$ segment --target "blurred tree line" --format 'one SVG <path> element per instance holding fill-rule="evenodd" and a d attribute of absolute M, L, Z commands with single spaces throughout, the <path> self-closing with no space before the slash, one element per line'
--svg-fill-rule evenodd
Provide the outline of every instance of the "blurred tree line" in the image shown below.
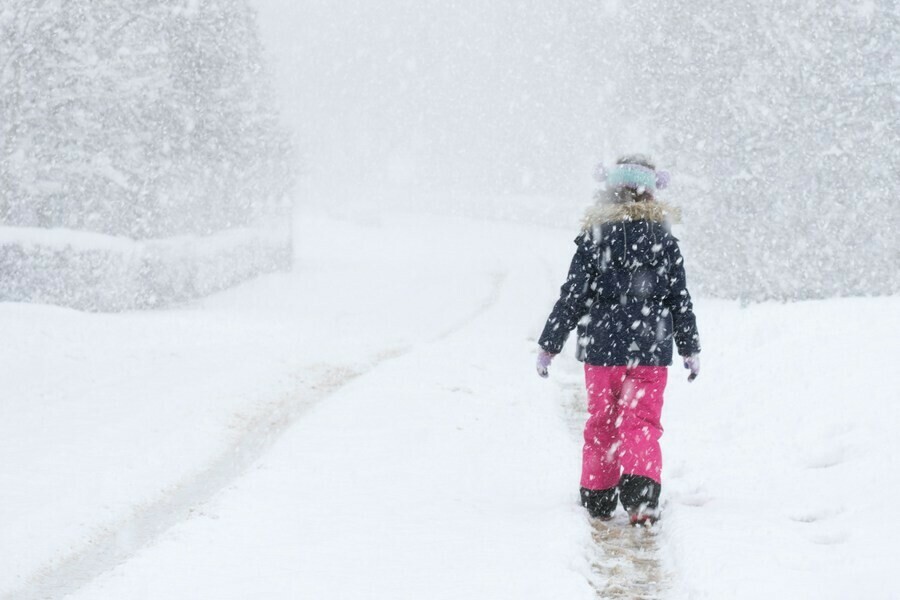
<path fill-rule="evenodd" d="M 661 0 L 642 0 L 613 10 L 614 19 L 600 19 L 598 35 L 607 52 L 595 56 L 594 66 L 609 74 L 616 87 L 605 99 L 608 117 L 602 127 L 611 141 L 644 144 L 677 173 L 671 197 L 684 208 L 691 271 L 703 294 L 752 300 L 821 298 L 834 296 L 900 293 L 900 207 L 900 13 L 894 0 L 869 0 L 865 2 L 768 0 L 761 2 L 705 0 L 686 6 Z M 641 133 L 630 137 L 622 131 L 621 123 L 633 123 Z"/>
<path fill-rule="evenodd" d="M 454 0 L 303 0 L 301 17 L 282 25 L 298 49 L 294 90 L 300 130 L 325 186 L 347 180 L 496 194 L 529 195 L 590 200 L 592 164 L 624 153 L 648 152 L 674 173 L 673 188 L 664 196 L 684 209 L 684 235 L 693 287 L 704 294 L 746 300 L 900 293 L 900 215 L 895 198 L 900 188 L 900 21 L 896 0 L 760 0 L 700 0 L 688 4 L 658 0 Z M 571 210 L 564 201 L 549 209 Z"/>
<path fill-rule="evenodd" d="M 208 234 L 285 213 L 285 198 L 293 183 L 289 140 L 278 124 L 270 87 L 262 67 L 262 50 L 253 12 L 243 0 L 6 0 L 0 6 L 0 224 L 48 228 L 66 228 L 145 239 L 187 234 Z"/>

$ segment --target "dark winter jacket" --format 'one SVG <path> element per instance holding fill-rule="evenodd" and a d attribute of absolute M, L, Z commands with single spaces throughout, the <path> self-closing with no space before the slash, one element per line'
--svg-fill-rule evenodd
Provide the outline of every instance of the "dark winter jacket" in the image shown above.
<path fill-rule="evenodd" d="M 552 354 L 560 352 L 571 330 L 579 325 L 579 343 L 584 347 L 580 355 L 588 364 L 604 366 L 662 366 L 672 364 L 673 338 L 681 356 L 700 352 L 699 338 L 690 296 L 687 289 L 683 261 L 677 241 L 666 224 L 667 208 L 658 201 L 626 204 L 600 204 L 587 214 L 582 232 L 575 240 L 577 248 L 559 298 L 545 326 L 539 341 L 541 347 Z"/>

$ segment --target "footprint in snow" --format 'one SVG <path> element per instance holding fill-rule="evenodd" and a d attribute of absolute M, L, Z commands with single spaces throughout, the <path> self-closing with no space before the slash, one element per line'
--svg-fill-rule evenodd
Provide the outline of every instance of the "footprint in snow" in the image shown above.
<path fill-rule="evenodd" d="M 796 510 L 787 517 L 796 523 L 815 523 L 831 519 L 841 515 L 847 510 L 843 507 L 816 507 L 818 508 Z"/>
<path fill-rule="evenodd" d="M 682 505 L 694 507 L 702 507 L 709 503 L 713 498 L 712 496 L 698 489 L 697 491 L 680 496 L 677 498 L 677 502 Z"/>
<path fill-rule="evenodd" d="M 464 394 L 469 395 L 473 395 L 474 393 L 470 388 L 458 386 L 454 386 L 452 387 L 444 388 L 448 391 L 452 393 Z"/>
<path fill-rule="evenodd" d="M 672 496 L 673 501 L 681 505 L 693 507 L 700 507 L 704 506 L 714 499 L 714 496 L 708 492 L 704 486 L 695 484 L 690 486 L 677 486 L 677 489 L 672 490 Z M 674 480 L 678 477 L 671 476 Z"/>
<path fill-rule="evenodd" d="M 803 536 L 812 543 L 825 546 L 842 544 L 850 539 L 850 534 L 848 530 L 836 527 L 832 520 L 841 515 L 847 510 L 843 507 L 818 507 L 814 508 L 798 510 L 789 515 L 790 520 L 803 525 Z"/>
<path fill-rule="evenodd" d="M 807 455 L 804 466 L 808 469 L 825 469 L 836 466 L 844 462 L 846 458 L 846 450 L 842 447 L 830 447 L 817 450 Z"/>
<path fill-rule="evenodd" d="M 809 541 L 815 544 L 822 545 L 836 545 L 846 543 L 850 538 L 850 533 L 846 530 L 835 530 L 833 531 L 811 533 L 806 536 Z"/>

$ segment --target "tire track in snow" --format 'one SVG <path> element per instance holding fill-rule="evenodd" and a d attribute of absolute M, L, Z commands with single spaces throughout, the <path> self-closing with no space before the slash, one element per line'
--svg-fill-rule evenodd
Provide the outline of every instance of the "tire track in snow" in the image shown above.
<path fill-rule="evenodd" d="M 246 472 L 285 432 L 300 417 L 314 406 L 352 382 L 370 373 L 383 364 L 411 352 L 417 346 L 411 345 L 381 351 L 365 369 L 357 370 L 344 366 L 318 366 L 319 374 L 297 392 L 265 406 L 256 414 L 241 419 L 240 432 L 228 447 L 194 475 L 168 488 L 160 498 L 134 507 L 131 514 L 120 520 L 100 527 L 87 540 L 85 544 L 68 555 L 54 559 L 30 577 L 21 588 L 3 596 L 3 600 L 41 600 L 62 598 L 77 591 L 99 576 L 126 562 L 142 549 L 152 545 L 171 527 L 203 513 L 202 506 Z M 490 291 L 483 301 L 469 314 L 421 343 L 440 341 L 464 328 L 498 302 L 507 274 L 496 273 L 491 276 Z"/>
<path fill-rule="evenodd" d="M 165 531 L 197 514 L 202 514 L 202 505 L 246 471 L 296 419 L 313 406 L 364 373 L 339 367 L 325 370 L 314 382 L 306 385 L 298 393 L 266 407 L 265 411 L 243 420 L 241 430 L 230 444 L 198 472 L 165 490 L 159 498 L 133 507 L 131 514 L 120 520 L 99 527 L 83 546 L 67 556 L 53 560 L 31 577 L 26 587 L 4 597 L 8 600 L 33 600 L 64 597 L 75 592 L 98 576 L 125 562 L 143 548 L 153 544 Z"/>

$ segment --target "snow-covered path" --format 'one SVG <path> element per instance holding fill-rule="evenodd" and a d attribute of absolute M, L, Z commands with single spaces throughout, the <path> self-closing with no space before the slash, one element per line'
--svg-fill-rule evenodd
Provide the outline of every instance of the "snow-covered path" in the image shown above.
<path fill-rule="evenodd" d="M 532 369 L 534 341 L 568 263 L 572 230 L 384 210 L 379 214 L 318 210 L 300 215 L 296 273 L 269 277 L 180 310 L 124 315 L 87 315 L 45 307 L 0 305 L 0 320 L 8 334 L 2 420 L 0 479 L 5 496 L 0 521 L 0 598 L 361 598 L 591 598 L 614 591 L 625 597 L 720 598 L 843 598 L 860 590 L 872 599 L 896 596 L 896 583 L 877 576 L 887 571 L 899 521 L 890 514 L 875 531 L 860 526 L 883 490 L 888 496 L 900 491 L 895 473 L 898 444 L 889 429 L 898 412 L 883 374 L 895 357 L 897 299 L 846 300 L 742 309 L 730 303 L 697 301 L 705 348 L 702 378 L 689 387 L 674 368 L 664 418 L 666 520 L 633 563 L 608 545 L 598 550 L 590 525 L 577 503 L 581 385 L 579 366 L 567 353 L 554 364 L 550 381 L 538 380 Z M 626 587 L 649 577 L 652 587 Z M 632 576 L 634 566 L 654 573 Z"/>
<path fill-rule="evenodd" d="M 79 503 L 52 498 L 41 507 L 23 497 L 42 493 L 27 476 L 28 465 L 8 466 L 9 483 L 19 483 L 23 502 L 7 506 L 17 544 L 30 549 L 35 558 L 29 562 L 27 552 L 7 575 L 14 597 L 34 597 L 77 589 L 86 579 L 155 541 L 162 528 L 197 512 L 197 506 L 239 474 L 266 447 L 266 438 L 319 397 L 327 397 L 329 406 L 352 391 L 316 390 L 339 372 L 359 376 L 352 385 L 373 389 L 371 409 L 395 422 L 405 420 L 396 381 L 409 381 L 410 425 L 417 439 L 428 440 L 428 422 L 447 427 L 445 399 L 467 398 L 473 423 L 494 429 L 499 419 L 477 414 L 484 401 L 461 376 L 479 352 L 509 353 L 485 345 L 462 352 L 453 348 L 493 330 L 492 344 L 513 344 L 527 365 L 533 348 L 525 338 L 506 339 L 506 332 L 521 328 L 523 302 L 513 302 L 510 256 L 519 256 L 518 286 L 527 285 L 528 253 L 515 248 L 522 236 L 516 227 L 448 220 L 429 223 L 399 218 L 378 224 L 308 217 L 301 226 L 298 270 L 294 282 L 276 276 L 207 302 L 166 331 L 167 313 L 121 317 L 87 316 L 70 313 L 61 318 L 87 338 L 119 319 L 131 324 L 149 318 L 154 333 L 133 344 L 142 364 L 168 344 L 180 364 L 192 354 L 170 337 L 175 329 L 205 339 L 215 327 L 203 325 L 209 319 L 232 330 L 211 360 L 228 368 L 182 364 L 176 378 L 159 359 L 156 372 L 139 378 L 126 369 L 115 390 L 124 395 L 156 377 L 185 383 L 187 389 L 173 395 L 175 404 L 190 404 L 196 412 L 165 415 L 147 427 L 147 415 L 113 424 L 131 427 L 123 436 L 102 449 L 126 458 L 120 473 L 102 473 L 96 453 L 56 463 L 63 454 L 52 439 L 54 427 L 46 427 L 47 437 L 40 445 L 14 435 L 13 419 L 9 419 L 10 446 L 17 443 L 19 452 L 83 477 L 71 486 L 84 492 Z M 434 446 L 433 483 L 422 489 L 427 473 L 410 485 L 409 498 L 425 492 L 452 498 L 465 492 L 448 485 L 459 458 L 447 453 L 443 440 Z M 245 390 L 256 387 L 260 396 L 227 403 L 198 397 L 195 385 L 213 385 L 208 379 L 222 379 Z M 324 450 L 353 432 L 371 433 L 366 421 L 350 427 L 343 412 L 337 422 L 305 440 Z M 177 454 L 193 444 L 201 448 L 180 460 L 170 458 L 170 470 L 135 472 L 134 463 L 143 461 L 149 445 L 155 450 Z M 54 513 L 64 522 L 78 521 L 70 538 L 49 534 L 41 544 L 28 537 L 28 525 L 44 522 Z M 386 475 L 368 483 L 360 503 L 360 515 L 370 519 L 379 494 L 397 495 L 397 485 Z M 89 402 L 90 379 L 73 372 L 54 389 L 62 400 Z M 515 463 L 493 457 L 479 443 L 467 465 L 485 462 L 518 479 Z M 346 504 L 322 497 L 324 513 L 315 505 L 305 511 L 315 521 L 326 519 L 330 511 L 346 519 Z M 120 481 L 134 496 L 111 508 L 108 496 L 116 486 L 98 489 L 98 480 Z M 490 353 L 477 362 L 474 381 L 493 380 Z M 500 320 L 489 317 L 503 297 L 521 307 Z M 54 309 L 8 306 L 10 322 L 28 310 L 38 311 L 32 325 Z M 91 427 L 74 433 L 64 420 L 55 424 L 56 435 L 91 437 Z M 135 393 L 128 410 L 152 413 L 141 393 Z M 354 490 L 359 468 L 341 467 L 347 487 Z M 498 427 L 496 443 L 516 455 L 520 451 L 506 443 L 509 434 Z M 49 343 L 29 357 L 32 365 L 45 362 Z M 249 341 L 257 364 L 248 365 L 241 353 Z M 301 502 L 306 488 L 287 488 L 285 494 Z M 498 503 L 508 504 L 514 485 L 496 495 Z M 580 523 L 580 513 L 561 502 L 573 523 Z M 223 429 L 197 430 L 198 422 L 212 421 Z M 384 468 L 397 468 L 398 456 L 383 458 Z M 110 343 L 130 336 L 105 330 Z M 162 434 L 167 417 L 179 435 Z M 137 491 L 130 476 L 151 480 Z M 572 494 L 566 486 L 550 486 L 551 493 Z M 91 353 L 75 342 L 67 353 Z M 296 455 L 286 459 L 288 470 L 296 470 Z M 461 365 L 447 365 L 445 356 L 457 356 Z M 515 407 L 536 398 L 510 398 Z M 354 457 L 336 449 L 334 460 Z M 293 395 L 286 394 L 285 378 L 294 385 Z M 509 248 L 507 256 L 495 254 L 500 245 Z M 100 327 L 79 319 L 104 321 Z M 113 351 L 104 347 L 96 361 Z M 415 410 L 425 411 L 422 419 L 414 418 Z M 22 404 L 33 400 L 23 391 Z M 543 409 L 554 411 L 551 398 Z M 100 418 L 94 428 L 107 429 Z M 380 444 L 360 441 L 366 448 Z"/>
<path fill-rule="evenodd" d="M 205 510 L 206 514 L 172 530 L 162 541 L 76 598 L 109 598 L 132 594 L 137 581 L 156 598 L 188 597 L 198 586 L 212 597 L 420 598 L 589 597 L 585 555 L 570 540 L 588 540 L 583 517 L 572 503 L 571 477 L 578 451 L 560 418 L 561 411 L 536 377 L 523 380 L 523 365 L 528 367 L 534 343 L 526 337 L 529 305 L 518 300 L 534 293 L 528 255 L 520 251 L 521 259 L 509 261 L 497 273 L 490 267 L 497 259 L 485 256 L 481 270 L 497 285 L 472 318 L 432 339 L 424 337 L 408 351 L 391 358 L 338 391 L 294 426 L 250 472 Z M 432 320 L 444 321 L 441 310 L 457 300 L 469 277 L 447 280 L 447 287 L 428 301 Z M 495 225 L 472 237 L 489 240 L 495 252 L 506 228 Z"/>

